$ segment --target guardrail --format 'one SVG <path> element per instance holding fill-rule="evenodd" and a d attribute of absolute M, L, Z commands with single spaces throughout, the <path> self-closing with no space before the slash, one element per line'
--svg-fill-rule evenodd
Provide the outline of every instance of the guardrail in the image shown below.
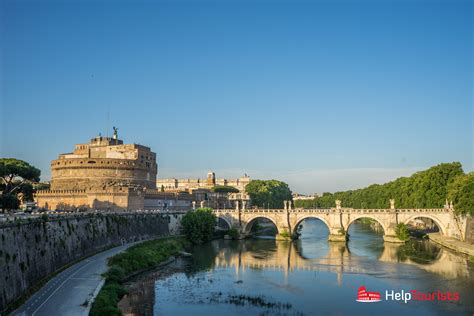
<path fill-rule="evenodd" d="M 410 209 L 365 209 L 343 208 L 338 209 L 336 208 L 317 208 L 309 209 L 298 208 L 294 209 L 229 209 L 217 209 L 212 212 L 219 213 L 232 213 L 236 212 L 249 213 L 287 213 L 285 212 L 294 213 L 358 213 L 448 213 L 452 210 L 445 208 L 434 208 L 422 209 L 418 208 Z"/>

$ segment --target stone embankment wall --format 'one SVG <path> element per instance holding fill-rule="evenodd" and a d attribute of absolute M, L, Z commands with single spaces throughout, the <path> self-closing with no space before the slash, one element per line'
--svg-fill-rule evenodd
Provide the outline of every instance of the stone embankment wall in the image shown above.
<path fill-rule="evenodd" d="M 110 247 L 127 242 L 142 240 L 160 236 L 179 234 L 181 214 L 160 214 L 156 213 L 140 214 L 125 213 L 127 214 L 94 214 L 56 218 L 28 220 L 1 226 L 0 233 L 0 313 L 10 304 L 26 293 L 32 287 L 62 267 L 72 262 Z"/>

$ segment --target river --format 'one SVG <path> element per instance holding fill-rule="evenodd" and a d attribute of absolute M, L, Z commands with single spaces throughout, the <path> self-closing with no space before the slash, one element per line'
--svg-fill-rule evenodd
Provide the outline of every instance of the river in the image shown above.
<path fill-rule="evenodd" d="M 355 223 L 349 228 L 350 239 L 347 244 L 327 242 L 327 227 L 318 220 L 305 220 L 300 239 L 294 242 L 276 241 L 272 239 L 253 239 L 241 241 L 217 240 L 207 244 L 195 247 L 191 258 L 182 258 L 165 268 L 141 276 L 129 284 L 130 294 L 119 304 L 124 312 L 137 315 L 350 315 L 392 314 L 401 315 L 474 315 L 474 263 L 468 261 L 466 257 L 441 248 L 431 242 L 418 240 L 404 245 L 384 243 L 381 234 L 374 231 L 368 224 Z M 386 294 L 406 293 L 415 289 L 418 294 L 436 292 L 434 300 L 410 300 L 391 300 Z M 356 302 L 359 286 L 365 286 L 367 291 L 380 291 L 382 302 L 368 303 Z M 458 300 L 438 300 L 438 291 L 460 295 Z"/>

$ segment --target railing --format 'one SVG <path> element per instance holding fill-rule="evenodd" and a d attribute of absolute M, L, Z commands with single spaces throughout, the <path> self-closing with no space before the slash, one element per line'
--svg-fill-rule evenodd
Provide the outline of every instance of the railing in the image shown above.
<path fill-rule="evenodd" d="M 448 213 L 452 210 L 446 208 L 410 209 L 365 209 L 343 208 L 338 209 L 336 208 L 320 208 L 304 209 L 300 208 L 292 209 L 237 209 L 220 209 L 212 210 L 216 213 L 239 213 L 237 212 L 246 213 L 310 213 L 370 213 L 436 213 Z"/>

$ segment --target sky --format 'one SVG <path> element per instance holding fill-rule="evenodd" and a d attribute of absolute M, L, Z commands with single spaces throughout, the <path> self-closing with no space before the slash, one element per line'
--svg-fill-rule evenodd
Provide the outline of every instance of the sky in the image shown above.
<path fill-rule="evenodd" d="M 461 161 L 466 172 L 474 170 L 473 95 L 473 2 L 456 0 L 442 1 L 75 1 L 0 1 L 0 156 L 22 159 L 41 169 L 44 181 L 50 178 L 49 164 L 58 154 L 72 151 L 74 144 L 87 142 L 99 134 L 111 136 L 113 126 L 117 126 L 123 142 L 145 144 L 157 153 L 159 178 L 205 178 L 208 171 L 213 170 L 218 178 L 232 178 L 248 173 L 252 178 L 277 179 L 288 182 L 293 191 L 302 193 L 327 192 L 357 188 L 374 183 L 382 183 L 443 162 Z"/>

